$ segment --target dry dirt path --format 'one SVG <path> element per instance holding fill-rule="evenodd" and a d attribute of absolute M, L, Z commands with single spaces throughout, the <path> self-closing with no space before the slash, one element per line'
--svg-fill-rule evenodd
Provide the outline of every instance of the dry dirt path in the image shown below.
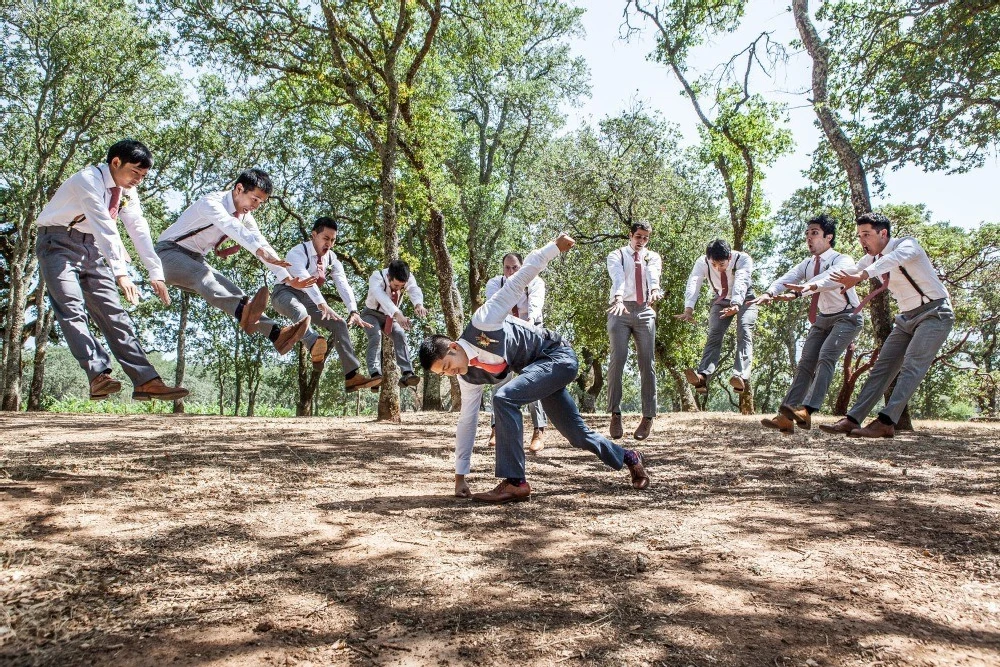
<path fill-rule="evenodd" d="M 0 417 L 0 665 L 697 665 L 1000 665 L 1000 426 L 918 422 L 918 432 L 875 444 L 808 432 L 789 437 L 761 430 L 755 419 L 717 415 L 662 416 L 652 438 L 643 445 L 654 483 L 646 493 L 630 490 L 625 473 L 612 471 L 558 439 L 528 465 L 532 502 L 489 508 L 451 497 L 453 414 L 406 415 L 404 425 L 382 425 L 366 419 L 271 419 L 20 414 Z M 493 486 L 491 451 L 476 447 L 474 491 Z M 603 431 L 608 419 L 594 415 L 589 423 Z"/>

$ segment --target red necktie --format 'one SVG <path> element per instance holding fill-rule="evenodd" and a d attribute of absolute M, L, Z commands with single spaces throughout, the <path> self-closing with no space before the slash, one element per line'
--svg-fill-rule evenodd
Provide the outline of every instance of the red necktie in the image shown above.
<path fill-rule="evenodd" d="M 469 360 L 469 365 L 483 370 L 492 375 L 498 375 L 502 373 L 507 369 L 508 365 L 504 360 L 499 363 L 491 364 L 480 361 L 478 357 L 475 358 Z"/>
<path fill-rule="evenodd" d="M 219 248 L 229 237 L 224 234 L 214 246 L 215 250 L 214 251 L 216 255 L 222 258 L 227 258 L 239 252 L 241 246 L 237 244 L 224 248 Z M 234 211 L 232 215 L 235 218 L 239 218 L 238 214 Z"/>
<path fill-rule="evenodd" d="M 398 306 L 400 300 L 401 292 L 390 289 L 390 297 L 393 304 Z M 388 335 L 391 331 L 393 323 L 393 318 L 387 316 L 383 328 L 384 333 Z"/>
<path fill-rule="evenodd" d="M 119 187 L 110 187 L 111 195 L 111 199 L 108 208 L 110 217 L 113 221 L 118 219 L 119 205 L 121 199 L 123 188 Z"/>
<path fill-rule="evenodd" d="M 722 290 L 720 295 L 714 303 L 717 304 L 726 299 L 728 295 L 728 282 L 727 271 L 720 272 L 721 282 L 721 286 Z"/>
<path fill-rule="evenodd" d="M 325 275 L 324 258 L 317 256 L 317 260 L 316 279 L 317 285 L 322 286 L 325 282 L 326 278 Z"/>
<path fill-rule="evenodd" d="M 862 311 L 867 304 L 876 296 L 888 288 L 890 274 L 888 273 L 880 275 L 881 285 L 869 293 L 852 312 L 856 314 Z M 876 258 L 876 260 L 882 258 L 881 252 Z"/>
<path fill-rule="evenodd" d="M 812 324 L 816 323 L 819 297 L 819 293 L 818 291 L 812 295 L 808 315 L 809 322 Z M 821 263 L 820 256 L 816 256 L 815 261 L 813 279 L 820 273 Z"/>
<path fill-rule="evenodd" d="M 634 269 L 635 283 L 636 301 L 639 306 L 643 306 L 645 302 L 645 297 L 643 283 L 643 277 L 642 264 L 640 260 L 638 251 L 634 251 Z"/>

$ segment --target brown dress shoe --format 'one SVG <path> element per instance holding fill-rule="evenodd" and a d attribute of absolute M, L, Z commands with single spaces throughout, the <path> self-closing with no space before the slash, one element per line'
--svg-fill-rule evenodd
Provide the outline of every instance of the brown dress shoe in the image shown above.
<path fill-rule="evenodd" d="M 846 435 L 852 438 L 894 438 L 894 426 L 884 424 L 876 418 L 863 428 L 859 427 L 855 428 Z"/>
<path fill-rule="evenodd" d="M 684 371 L 686 379 L 695 389 L 706 388 L 706 380 L 705 376 L 697 372 L 691 368 L 686 368 Z"/>
<path fill-rule="evenodd" d="M 365 388 L 376 387 L 381 384 L 382 379 L 380 376 L 375 378 L 369 378 L 357 372 L 351 379 L 345 379 L 345 389 L 347 393 L 352 393 Z"/>
<path fill-rule="evenodd" d="M 187 389 L 180 387 L 173 387 L 165 385 L 160 378 L 157 377 L 134 388 L 132 396 L 133 400 L 142 401 L 147 401 L 153 399 L 157 399 L 165 401 L 171 401 L 186 397 L 190 393 Z"/>
<path fill-rule="evenodd" d="M 827 433 L 836 434 L 847 434 L 855 429 L 859 428 L 859 425 L 845 417 L 831 425 L 827 424 L 823 424 L 819 425 L 819 429 Z"/>
<path fill-rule="evenodd" d="M 544 442 L 545 439 L 544 428 L 535 428 L 530 442 L 529 449 L 530 453 L 537 453 L 542 451 L 545 445 Z"/>
<path fill-rule="evenodd" d="M 409 372 L 402 375 L 399 381 L 399 386 L 404 388 L 409 387 L 414 387 L 419 384 L 420 378 L 412 372 Z"/>
<path fill-rule="evenodd" d="M 380 390 L 380 386 L 382 382 L 383 378 L 380 373 L 372 376 L 372 381 L 378 381 L 374 384 L 370 385 L 370 391 L 373 393 L 378 393 Z"/>
<path fill-rule="evenodd" d="M 328 354 L 328 343 L 324 337 L 319 337 L 310 349 L 310 354 L 311 360 L 314 366 L 322 366 Z"/>
<path fill-rule="evenodd" d="M 795 422 L 780 412 L 772 418 L 765 418 L 761 420 L 762 425 L 768 428 L 776 429 L 785 434 L 792 434 L 794 431 Z"/>
<path fill-rule="evenodd" d="M 811 430 L 811 414 L 804 406 L 796 409 L 786 405 L 781 405 L 777 411 L 787 419 L 792 420 L 800 428 L 804 430 Z"/>
<path fill-rule="evenodd" d="M 495 427 L 491 427 L 491 431 L 489 439 L 487 443 L 489 447 L 496 447 L 496 431 Z"/>
<path fill-rule="evenodd" d="M 732 376 L 729 381 L 730 384 L 737 393 L 743 393 L 746 389 L 746 383 L 742 377 L 738 376 Z"/>
<path fill-rule="evenodd" d="M 90 396 L 90 400 L 102 400 L 121 390 L 122 386 L 120 382 L 116 380 L 108 373 L 102 373 L 94 378 L 90 383 L 89 390 Z"/>
<path fill-rule="evenodd" d="M 635 451 L 638 461 L 635 465 L 626 464 L 630 472 L 632 485 L 637 490 L 642 490 L 647 488 L 650 483 L 650 478 L 643 465 L 644 461 L 642 454 Z"/>
<path fill-rule="evenodd" d="M 300 341 L 308 330 L 311 323 L 311 317 L 307 316 L 295 324 L 281 328 L 278 337 L 273 343 L 276 350 L 281 356 L 290 351 L 296 343 Z"/>
<path fill-rule="evenodd" d="M 498 504 L 510 502 L 519 502 L 529 500 L 531 491 L 529 484 L 526 482 L 519 486 L 515 486 L 504 480 L 492 491 L 472 494 L 472 499 L 484 502 Z"/>
<path fill-rule="evenodd" d="M 247 333 L 253 333 L 252 327 L 257 324 L 267 308 L 269 293 L 267 287 L 261 287 L 252 299 L 244 305 L 239 323 L 242 330 Z"/>
<path fill-rule="evenodd" d="M 612 439 L 618 439 L 622 438 L 624 434 L 621 415 L 612 413 L 609 432 Z"/>
<path fill-rule="evenodd" d="M 634 439 L 639 440 L 644 440 L 649 436 L 653 422 L 653 418 L 642 417 L 633 435 Z"/>

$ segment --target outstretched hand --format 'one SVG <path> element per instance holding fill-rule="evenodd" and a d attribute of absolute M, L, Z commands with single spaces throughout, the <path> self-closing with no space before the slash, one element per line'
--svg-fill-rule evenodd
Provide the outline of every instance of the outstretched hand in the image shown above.
<path fill-rule="evenodd" d="M 150 284 L 154 293 L 161 301 L 165 305 L 169 306 L 171 302 L 168 289 L 164 281 L 160 280 L 151 280 Z"/>
<path fill-rule="evenodd" d="M 294 277 L 287 279 L 286 284 L 295 289 L 303 289 L 316 285 L 317 279 L 314 275 L 306 278 Z"/>

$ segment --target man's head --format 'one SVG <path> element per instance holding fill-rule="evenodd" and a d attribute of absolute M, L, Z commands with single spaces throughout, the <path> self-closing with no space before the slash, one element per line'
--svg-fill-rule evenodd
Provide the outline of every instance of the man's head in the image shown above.
<path fill-rule="evenodd" d="M 856 218 L 857 236 L 866 254 L 874 256 L 882 252 L 889 240 L 891 223 L 887 217 L 880 213 L 866 213 Z"/>
<path fill-rule="evenodd" d="M 444 335 L 436 334 L 426 337 L 419 348 L 419 360 L 423 369 L 439 375 L 452 376 L 466 373 L 469 366 L 469 359 L 464 347 Z"/>
<path fill-rule="evenodd" d="M 124 139 L 116 143 L 109 148 L 106 160 L 112 177 L 117 186 L 128 189 L 138 186 L 144 178 L 153 164 L 152 152 L 141 142 L 131 139 Z"/>
<path fill-rule="evenodd" d="M 523 261 L 522 257 L 519 253 L 513 252 L 509 252 L 503 258 L 503 273 L 504 277 L 509 278 L 515 274 L 521 268 Z"/>
<path fill-rule="evenodd" d="M 635 251 L 640 250 L 649 244 L 651 233 L 651 225 L 646 222 L 638 221 L 640 222 L 633 222 L 630 228 L 629 243 L 630 247 Z"/>
<path fill-rule="evenodd" d="M 388 280 L 390 288 L 394 291 L 402 290 L 410 277 L 410 270 L 407 263 L 402 260 L 392 260 L 388 266 Z"/>
<path fill-rule="evenodd" d="M 728 243 L 723 239 L 716 239 L 709 243 L 706 249 L 706 256 L 712 266 L 721 273 L 728 269 L 732 252 Z"/>
<path fill-rule="evenodd" d="M 323 257 L 335 244 L 338 230 L 338 226 L 335 220 L 329 217 L 324 216 L 316 219 L 312 228 L 311 235 L 313 245 L 319 257 Z"/>
<path fill-rule="evenodd" d="M 834 246 L 836 233 L 836 222 L 825 213 L 807 221 L 805 236 L 809 250 L 813 255 L 818 256 L 822 254 Z"/>
<path fill-rule="evenodd" d="M 263 170 L 256 168 L 252 168 L 244 171 L 238 176 L 232 192 L 234 204 L 236 208 L 236 215 L 241 216 L 256 210 L 265 203 L 271 194 L 273 186 L 269 175 Z"/>

